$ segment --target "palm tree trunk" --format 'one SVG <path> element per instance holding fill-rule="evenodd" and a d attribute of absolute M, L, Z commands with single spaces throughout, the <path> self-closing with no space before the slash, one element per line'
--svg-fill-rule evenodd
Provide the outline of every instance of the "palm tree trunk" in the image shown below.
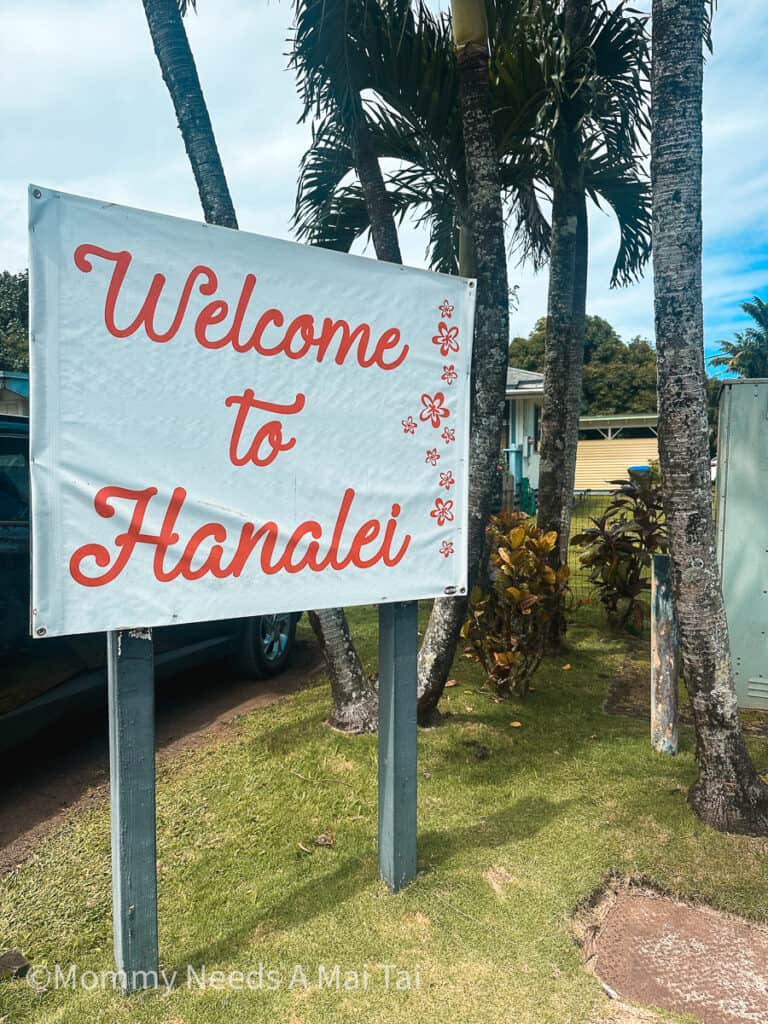
<path fill-rule="evenodd" d="M 588 254 L 588 236 L 585 192 L 582 188 L 556 188 L 553 202 L 548 309 L 544 365 L 544 396 L 542 409 L 537 523 L 541 529 L 558 532 L 558 543 L 549 557 L 553 570 L 567 564 L 582 394 L 585 316 Z M 563 597 L 550 611 L 548 627 L 548 648 L 553 654 L 562 651 L 566 629 L 565 602 Z"/>
<path fill-rule="evenodd" d="M 237 229 L 237 221 L 196 67 L 176 0 L 142 0 L 155 52 L 176 113 L 178 123 L 197 186 L 206 222 Z"/>
<path fill-rule="evenodd" d="M 378 693 L 376 684 L 365 672 L 351 636 L 344 609 L 339 607 L 308 612 L 308 617 L 323 655 L 330 684 L 333 707 L 328 722 L 335 728 L 353 733 L 376 731 L 378 722 Z"/>
<path fill-rule="evenodd" d="M 538 524 L 542 529 L 558 531 L 559 543 L 554 553 L 557 563 L 566 563 L 573 493 L 583 371 L 587 244 L 585 189 L 564 184 L 555 188 L 553 201 L 547 325 L 544 364 L 544 395 L 542 412 L 538 504 Z"/>
<path fill-rule="evenodd" d="M 364 196 L 369 219 L 374 247 L 378 259 L 402 265 L 402 260 L 391 200 L 387 192 L 378 158 L 372 146 L 369 128 L 363 111 L 354 126 L 352 151 L 356 170 Z"/>
<path fill-rule="evenodd" d="M 768 835 L 768 788 L 759 779 L 751 763 L 740 726 L 730 657 L 728 631 L 719 580 L 712 513 L 703 343 L 701 182 L 702 166 L 702 108 L 704 0 L 670 3 L 666 0 L 653 0 L 652 140 L 653 252 L 658 381 L 660 461 L 684 673 L 693 709 L 699 777 L 688 798 L 701 819 L 720 831 Z"/>
<path fill-rule="evenodd" d="M 468 229 L 471 235 L 477 282 L 477 289 L 472 366 L 473 393 L 470 442 L 469 519 L 468 545 L 470 577 L 477 573 L 485 546 L 485 527 L 489 515 L 495 468 L 500 455 L 509 337 L 509 298 L 498 158 L 493 129 L 491 96 L 488 67 L 489 53 L 484 0 L 453 0 L 452 8 L 467 176 Z M 424 724 L 434 715 L 450 669 L 466 609 L 466 599 L 437 600 L 419 659 L 419 720 Z"/>
<path fill-rule="evenodd" d="M 579 158 L 581 146 L 578 105 L 574 103 L 563 120 L 553 162 L 553 201 L 547 324 L 544 363 L 544 396 L 542 408 L 537 522 L 541 529 L 558 532 L 558 543 L 550 556 L 553 569 L 567 564 L 582 394 L 585 319 L 588 264 L 588 229 L 583 167 Z M 590 16 L 590 0 L 566 0 L 564 32 L 571 51 L 576 53 L 581 45 L 581 37 Z M 549 627 L 549 645 L 554 652 L 561 648 L 566 627 L 563 600 L 553 610 Z"/>
<path fill-rule="evenodd" d="M 434 601 L 425 633 L 419 650 L 418 665 L 419 722 L 425 726 L 434 720 L 436 709 L 448 678 L 458 645 L 460 630 L 467 614 L 468 596 L 464 595 L 452 597 L 438 597 Z M 459 234 L 459 274 L 468 277 L 476 276 L 476 269 L 471 236 L 468 229 L 462 225 Z"/>
<path fill-rule="evenodd" d="M 333 703 L 329 724 L 335 728 L 352 733 L 376 732 L 378 724 L 378 695 L 376 687 L 364 672 L 351 636 L 344 611 L 340 607 L 309 612 L 309 619 L 325 657 L 330 680 Z"/>

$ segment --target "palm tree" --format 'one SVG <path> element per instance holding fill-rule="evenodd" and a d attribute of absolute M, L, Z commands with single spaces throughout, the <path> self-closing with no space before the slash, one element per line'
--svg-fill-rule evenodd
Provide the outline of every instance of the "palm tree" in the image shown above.
<path fill-rule="evenodd" d="M 641 159 L 639 147 L 648 126 L 646 107 L 648 54 L 645 21 L 620 2 L 613 10 L 601 0 L 556 0 L 547 4 L 538 0 L 535 39 L 552 86 L 541 124 L 541 141 L 549 157 L 552 188 L 552 235 L 545 348 L 538 505 L 538 526 L 558 532 L 559 542 L 552 556 L 554 569 L 567 563 L 582 387 L 588 256 L 587 195 L 590 188 L 587 172 L 590 163 L 632 171 Z M 625 281 L 638 272 L 649 255 L 647 195 L 643 195 L 638 255 L 631 272 L 624 271 Z M 553 616 L 552 639 L 556 647 L 564 629 L 563 615 Z"/>
<path fill-rule="evenodd" d="M 196 0 L 142 0 L 156 54 L 175 109 L 187 152 L 198 188 L 206 222 L 237 229 L 238 224 L 201 87 L 182 20 L 190 7 L 196 9 Z M 324 655 L 330 678 L 333 698 L 332 726 L 355 732 L 365 732 L 376 728 L 378 713 L 377 693 L 364 672 L 353 645 L 343 608 L 312 611 L 309 616 Z"/>
<path fill-rule="evenodd" d="M 460 242 L 464 240 L 464 261 L 471 262 L 477 286 L 472 363 L 472 394 L 470 432 L 469 521 L 468 541 L 470 584 L 478 571 L 484 549 L 485 529 L 491 508 L 495 468 L 501 445 L 509 331 L 509 302 L 500 163 L 493 122 L 493 105 L 489 74 L 490 49 L 485 0 L 452 0 L 453 27 L 466 178 L 466 210 L 460 220 Z M 419 653 L 419 719 L 426 721 L 435 713 L 455 652 L 461 627 L 466 616 L 467 598 L 437 598 Z"/>
<path fill-rule="evenodd" d="M 427 257 L 430 268 L 448 273 L 457 273 L 459 228 L 467 206 L 463 146 L 450 21 L 419 4 L 384 34 L 385 58 L 368 69 L 366 110 L 372 143 L 379 157 L 391 164 L 386 180 L 396 220 L 411 214 L 430 229 Z M 488 4 L 495 134 L 512 252 L 538 269 L 548 257 L 550 228 L 539 203 L 551 193 L 551 168 L 543 126 L 549 121 L 553 72 L 547 63 L 537 58 L 529 30 L 533 0 L 499 0 Z M 360 184 L 348 181 L 355 164 L 344 130 L 332 112 L 318 118 L 313 126 L 313 141 L 302 162 L 294 220 L 298 238 L 344 252 L 371 228 Z M 588 196 L 598 205 L 613 209 L 620 227 L 620 244 L 612 274 L 611 285 L 625 285 L 637 277 L 649 255 L 650 220 L 649 191 L 630 159 L 621 160 L 596 147 L 586 155 L 584 174 Z M 625 25 L 619 18 L 604 16 L 594 42 L 601 53 L 627 49 Z M 623 96 L 621 73 L 604 90 Z"/>
<path fill-rule="evenodd" d="M 739 720 L 726 619 L 717 565 L 710 482 L 703 333 L 701 213 L 703 40 L 706 22 L 705 0 L 689 0 L 685 3 L 652 0 L 652 93 L 653 123 L 651 153 L 655 319 L 658 366 L 659 437 L 663 495 L 673 573 L 673 585 L 680 630 L 684 677 L 690 694 L 695 728 L 699 777 L 688 798 L 702 820 L 720 831 L 768 835 L 768 788 L 757 776 L 746 748 Z"/>
<path fill-rule="evenodd" d="M 384 182 L 378 158 L 371 143 L 369 126 L 361 95 L 366 85 L 363 26 L 370 23 L 380 26 L 377 9 L 365 0 L 296 0 L 291 66 L 295 68 L 304 105 L 304 119 L 315 110 L 331 110 L 339 136 L 348 150 L 351 165 L 356 172 L 378 259 L 395 263 L 402 263 L 392 203 Z M 331 726 L 345 731 L 360 733 L 376 730 L 378 722 L 378 692 L 374 683 L 365 672 L 352 639 L 343 608 L 312 611 L 309 619 L 325 657 L 332 690 Z"/>
<path fill-rule="evenodd" d="M 399 162 L 388 174 L 387 183 L 395 216 L 400 221 L 409 211 L 430 224 L 429 264 L 434 269 L 453 274 L 458 271 L 459 233 L 462 222 L 467 220 L 468 201 L 457 67 L 450 19 L 433 15 L 426 5 L 384 0 L 369 5 L 364 31 L 367 42 L 355 48 L 366 55 L 365 73 L 360 76 L 370 96 L 365 105 L 371 142 L 379 158 Z M 299 237 L 327 247 L 345 250 L 371 227 L 362 189 L 356 182 L 348 183 L 349 172 L 355 170 L 353 154 L 343 125 L 332 108 L 314 124 L 313 143 L 303 159 L 294 222 Z M 521 245 L 540 262 L 547 252 L 550 228 L 540 210 L 534 188 L 533 163 L 523 151 L 502 155 L 501 179 L 516 228 L 512 243 Z M 534 129 L 535 109 L 520 117 L 523 104 L 514 97 L 519 82 L 495 83 L 493 106 L 516 107 L 521 125 Z M 495 52 L 513 13 L 519 10 L 521 0 L 504 0 L 499 9 L 491 5 L 491 44 Z M 497 145 L 501 141 L 494 123 Z"/>
<path fill-rule="evenodd" d="M 459 115 L 457 67 L 452 54 L 451 22 L 417 5 L 386 30 L 378 29 L 377 61 L 368 64 L 366 84 L 370 97 L 366 107 L 371 140 L 379 157 L 397 162 L 386 178 L 395 216 L 401 220 L 409 211 L 430 227 L 428 259 L 434 269 L 455 274 L 459 264 L 460 237 L 468 253 L 468 193 L 461 119 Z M 531 44 L 543 23 L 529 0 L 499 0 L 488 5 L 491 55 L 493 124 L 513 250 L 540 266 L 549 248 L 549 228 L 538 201 L 550 187 L 551 163 L 547 156 L 547 140 L 541 124 L 551 103 L 552 69 Z M 345 250 L 370 227 L 366 204 L 359 185 L 348 180 L 354 161 L 342 127 L 332 112 L 317 123 L 312 144 L 303 161 L 294 220 L 299 237 L 324 246 Z M 608 152 L 594 148 L 584 169 L 584 185 L 593 201 L 606 201 L 617 214 L 622 238 L 613 273 L 614 284 L 629 281 L 648 257 L 649 214 L 647 189 L 629 161 L 611 161 Z M 427 717 L 439 700 L 455 650 L 463 611 L 457 598 L 436 601 L 420 654 L 419 682 L 421 718 Z M 601 55 L 619 50 L 612 63 L 619 69 L 616 85 L 621 96 L 623 60 L 628 44 L 625 22 L 605 11 L 594 29 L 594 45 Z M 606 77 L 612 65 L 602 56 Z M 612 111 L 611 99 L 603 105 Z M 578 410 L 580 394 L 573 400 Z"/>
<path fill-rule="evenodd" d="M 371 47 L 376 52 L 382 22 L 378 5 L 367 0 L 295 0 L 295 26 L 290 65 L 296 69 L 300 93 L 304 103 L 304 118 L 316 110 L 331 110 L 342 129 L 365 200 L 377 258 L 396 263 L 402 262 L 391 200 L 385 186 L 378 158 L 371 143 L 369 126 L 361 94 L 367 85 L 367 68 Z M 395 0 L 389 4 L 397 10 L 403 5 Z"/>
<path fill-rule="evenodd" d="M 359 87 L 375 90 L 377 99 L 364 110 L 368 134 L 377 154 L 407 160 L 390 186 L 394 211 L 400 218 L 411 204 L 424 205 L 424 192 L 431 190 L 430 214 L 433 218 L 433 261 L 445 271 L 477 274 L 479 283 L 486 273 L 487 288 L 479 285 L 475 343 L 473 457 L 470 502 L 473 529 L 470 540 L 470 563 L 479 562 L 491 491 L 491 475 L 499 452 L 505 375 L 508 304 L 503 237 L 501 244 L 501 270 L 487 271 L 498 255 L 492 252 L 496 211 L 487 205 L 496 188 L 490 181 L 488 141 L 481 141 L 485 102 L 496 178 L 500 171 L 490 110 L 488 64 L 488 31 L 484 12 L 480 21 L 475 6 L 469 8 L 472 37 L 455 43 L 448 20 L 434 18 L 425 5 L 413 9 L 409 2 L 384 2 L 367 7 L 363 37 L 350 49 L 367 57 L 362 66 L 354 65 Z M 359 184 L 340 184 L 357 165 L 347 122 L 336 104 L 326 104 L 302 169 L 297 206 L 298 233 L 309 241 L 344 249 L 372 224 L 365 189 Z M 466 610 L 466 598 L 437 599 L 421 649 L 419 664 L 420 720 L 429 718 L 442 692 Z M 462 121 L 472 120 L 471 156 L 475 169 L 468 175 Z M 534 202 L 532 215 L 545 245 L 548 229 Z M 504 333 L 498 334 L 498 289 L 503 284 Z M 478 263 L 476 223 L 482 224 L 482 254 Z M 484 165 L 478 170 L 475 165 L 483 153 Z M 478 190 L 487 198 L 478 206 Z"/>
<path fill-rule="evenodd" d="M 741 309 L 755 321 L 756 327 L 751 326 L 740 332 L 736 332 L 735 341 L 720 341 L 721 353 L 710 360 L 710 366 L 723 367 L 729 372 L 743 378 L 768 378 L 768 305 L 755 295 L 752 301 L 747 301 L 741 304 Z"/>
<path fill-rule="evenodd" d="M 189 6 L 196 8 L 196 0 L 142 0 L 154 48 L 163 77 L 171 97 L 186 150 L 196 182 L 206 222 L 237 229 L 236 217 L 206 104 L 182 19 Z"/>

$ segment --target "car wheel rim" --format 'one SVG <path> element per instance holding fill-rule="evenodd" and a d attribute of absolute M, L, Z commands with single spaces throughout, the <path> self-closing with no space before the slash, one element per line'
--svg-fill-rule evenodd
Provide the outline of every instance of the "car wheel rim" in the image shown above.
<path fill-rule="evenodd" d="M 260 617 L 260 634 L 261 652 L 266 662 L 273 663 L 279 661 L 283 655 L 288 645 L 290 618 L 289 614 L 274 614 Z"/>

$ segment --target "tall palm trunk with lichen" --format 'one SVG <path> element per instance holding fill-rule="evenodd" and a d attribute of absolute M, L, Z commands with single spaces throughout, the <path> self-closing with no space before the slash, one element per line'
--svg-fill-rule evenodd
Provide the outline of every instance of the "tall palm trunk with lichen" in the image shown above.
<path fill-rule="evenodd" d="M 551 253 L 549 275 L 547 323 L 544 360 L 544 394 L 542 407 L 538 504 L 538 524 L 542 529 L 558 531 L 559 543 L 554 553 L 558 562 L 567 563 L 567 550 L 575 472 L 575 461 L 582 385 L 586 289 L 586 274 L 583 269 L 586 228 L 586 208 L 583 185 L 579 188 L 577 170 L 574 178 L 555 187 L 553 196 Z"/>
<path fill-rule="evenodd" d="M 660 462 L 677 614 L 680 628 L 684 677 L 690 694 L 695 728 L 699 777 L 688 798 L 702 820 L 720 831 L 768 835 L 768 787 L 758 778 L 748 754 L 740 726 L 729 647 L 728 630 L 719 579 L 712 512 L 703 339 L 701 185 L 702 175 L 702 103 L 705 0 L 652 0 L 652 133 L 653 255 L 658 383 Z"/>
<path fill-rule="evenodd" d="M 552 171 L 553 189 L 552 226 L 544 364 L 544 395 L 542 407 L 538 501 L 538 526 L 544 530 L 558 532 L 558 543 L 551 556 L 554 570 L 567 563 L 582 391 L 588 255 L 588 233 L 584 169 L 581 158 L 580 115 L 578 102 L 564 106 L 553 147 Z M 571 53 L 578 55 L 582 48 L 582 38 L 590 13 L 590 0 L 564 0 L 564 39 Z M 550 643 L 555 649 L 560 645 L 565 628 L 564 609 L 561 605 L 551 610 Z"/>
<path fill-rule="evenodd" d="M 153 44 L 163 78 L 171 97 L 186 150 L 196 182 L 206 222 L 235 229 L 238 225 L 207 107 L 182 19 L 182 13 L 186 8 L 186 2 L 179 4 L 178 0 L 143 0 L 143 5 Z"/>
<path fill-rule="evenodd" d="M 484 0 L 453 0 L 452 9 L 467 177 L 467 222 L 464 228 L 470 238 L 477 288 L 472 365 L 472 401 L 470 451 L 469 525 L 468 539 L 470 579 L 477 573 L 485 546 L 485 529 L 490 510 L 495 467 L 500 454 L 509 339 L 509 309 L 507 271 L 498 154 L 493 130 L 489 67 L 488 30 Z M 419 721 L 426 723 L 435 712 L 452 663 L 466 609 L 466 597 L 436 599 L 419 655 Z"/>
<path fill-rule="evenodd" d="M 387 192 L 379 161 L 371 142 L 369 127 L 365 118 L 365 113 L 361 110 L 360 115 L 351 127 L 353 159 L 356 173 L 361 185 L 370 224 L 372 238 L 377 259 L 398 264 L 402 263 L 400 248 L 391 199 Z"/>

